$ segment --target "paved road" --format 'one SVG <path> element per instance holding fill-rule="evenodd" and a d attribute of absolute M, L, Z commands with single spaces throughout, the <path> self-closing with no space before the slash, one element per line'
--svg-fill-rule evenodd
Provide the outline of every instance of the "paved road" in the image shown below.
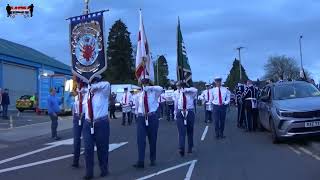
<path fill-rule="evenodd" d="M 122 127 L 120 124 L 120 119 L 111 121 L 111 133 L 110 142 L 115 149 L 109 154 L 110 174 L 106 179 L 123 180 L 138 179 L 144 177 L 157 180 L 176 180 L 180 179 L 211 180 L 290 180 L 320 180 L 320 148 L 317 142 L 313 141 L 292 141 L 285 144 L 276 145 L 272 144 L 270 136 L 267 132 L 247 133 L 240 130 L 235 127 L 235 110 L 233 109 L 228 112 L 226 128 L 226 134 L 227 138 L 224 140 L 215 140 L 212 124 L 208 125 L 203 123 L 203 112 L 199 111 L 197 115 L 197 122 L 195 126 L 195 154 L 180 158 L 177 152 L 177 130 L 176 126 L 173 122 L 161 121 L 160 123 L 158 147 L 158 163 L 156 167 L 149 167 L 148 164 L 144 170 L 136 170 L 131 166 L 136 160 L 137 155 L 135 126 L 130 126 Z M 84 174 L 84 162 L 82 157 L 81 162 L 82 167 L 73 170 L 70 166 L 72 158 L 70 158 L 72 151 L 72 147 L 67 139 L 71 137 L 72 129 L 67 129 L 59 132 L 65 140 L 61 146 L 53 144 L 47 146 L 49 134 L 31 138 L 19 142 L 0 141 L 4 147 L 0 148 L 0 179 L 9 180 L 25 179 L 40 180 L 44 179 L 49 180 L 65 179 L 66 180 L 79 180 Z M 97 163 L 96 164 L 95 175 L 99 174 Z M 23 153 L 25 157 L 16 157 Z M 14 157 L 19 159 L 8 159 Z M 206 136 L 205 129 L 208 129 Z M 27 152 L 32 152 L 28 156 Z M 36 150 L 41 152 L 34 152 Z"/>

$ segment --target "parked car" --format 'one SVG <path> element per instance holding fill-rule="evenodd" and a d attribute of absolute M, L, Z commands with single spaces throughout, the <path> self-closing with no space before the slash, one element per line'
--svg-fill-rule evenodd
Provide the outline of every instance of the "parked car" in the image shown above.
<path fill-rule="evenodd" d="M 36 110 L 36 106 L 37 102 L 36 102 L 35 98 L 31 98 L 35 96 L 28 95 L 24 95 L 22 96 L 18 99 L 16 101 L 16 107 L 19 112 L 22 112 L 26 110 L 34 110 L 34 111 Z"/>
<path fill-rule="evenodd" d="M 318 134 L 320 133 L 320 91 L 316 87 L 309 83 L 301 81 L 296 81 L 292 82 L 284 82 L 267 85 L 262 91 L 261 97 L 259 99 L 259 121 L 262 127 L 270 131 L 271 131 L 273 143 L 279 143 L 287 138 L 291 138 L 299 136 L 308 136 Z"/>

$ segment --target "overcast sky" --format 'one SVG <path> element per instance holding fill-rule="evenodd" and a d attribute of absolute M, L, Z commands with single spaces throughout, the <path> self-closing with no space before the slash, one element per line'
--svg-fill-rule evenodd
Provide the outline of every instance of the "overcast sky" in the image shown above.
<path fill-rule="evenodd" d="M 106 35 L 108 35 L 109 29 L 116 19 L 121 19 L 126 23 L 131 34 L 131 42 L 136 45 L 139 20 L 139 9 L 143 8 L 144 23 L 151 50 L 154 56 L 165 54 L 169 63 L 170 78 L 175 79 L 176 55 L 176 39 L 177 17 L 180 16 L 182 31 L 192 69 L 194 80 L 212 81 L 213 76 L 226 77 L 237 54 L 235 47 L 240 46 L 245 46 L 242 55 L 243 64 L 250 79 L 262 77 L 264 71 L 263 67 L 270 55 L 285 55 L 296 58 L 299 62 L 299 36 L 303 33 L 303 56 L 305 66 L 316 80 L 320 80 L 320 10 L 320 0 L 261 0 L 257 1 L 251 0 L 230 0 L 226 1 L 220 0 L 138 0 L 90 0 L 90 7 L 91 11 L 110 9 L 105 15 Z M 40 51 L 65 63 L 70 64 L 69 29 L 67 17 L 74 16 L 81 14 L 84 6 L 82 0 L 1 0 L 0 5 L 1 9 L 0 14 L 0 38 L 20 43 Z M 8 2 L 12 5 L 28 5 L 32 2 L 35 7 L 34 17 L 26 19 L 22 17 L 17 17 L 13 19 L 6 17 L 5 7 Z"/>

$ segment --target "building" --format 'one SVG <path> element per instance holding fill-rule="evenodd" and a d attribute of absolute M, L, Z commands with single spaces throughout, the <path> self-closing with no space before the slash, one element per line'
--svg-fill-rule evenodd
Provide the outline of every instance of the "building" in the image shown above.
<path fill-rule="evenodd" d="M 38 51 L 28 47 L 12 42 L 5 40 L 0 38 L 0 89 L 8 88 L 9 90 L 11 105 L 8 107 L 11 109 L 15 109 L 15 100 L 24 95 L 32 95 L 39 92 L 39 82 L 38 80 L 41 75 L 56 74 L 71 75 L 71 68 L 67 65 L 48 56 Z"/>

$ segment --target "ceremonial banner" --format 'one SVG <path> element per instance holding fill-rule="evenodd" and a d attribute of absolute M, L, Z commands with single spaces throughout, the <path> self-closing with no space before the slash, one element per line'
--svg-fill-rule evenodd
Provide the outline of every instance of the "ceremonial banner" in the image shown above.
<path fill-rule="evenodd" d="M 106 70 L 107 66 L 107 62 L 105 54 L 104 41 L 104 35 L 103 31 L 104 27 L 103 15 L 103 11 L 88 14 L 70 18 L 70 41 L 72 60 L 72 71 L 74 75 L 75 75 L 87 83 L 91 82 L 94 77 L 101 74 Z"/>
<path fill-rule="evenodd" d="M 192 74 L 191 69 L 187 55 L 185 45 L 183 40 L 182 33 L 180 27 L 180 20 L 178 20 L 177 39 L 177 80 L 185 82 L 188 85 L 186 86 L 191 86 L 193 85 L 192 78 Z"/>
<path fill-rule="evenodd" d="M 153 83 L 154 81 L 154 68 L 152 60 L 151 62 L 149 47 L 147 39 L 144 28 L 141 10 L 140 11 L 140 21 L 138 39 L 137 49 L 136 60 L 136 70 L 135 75 L 139 82 L 141 82 L 141 79 L 147 78 L 148 79 Z"/>

